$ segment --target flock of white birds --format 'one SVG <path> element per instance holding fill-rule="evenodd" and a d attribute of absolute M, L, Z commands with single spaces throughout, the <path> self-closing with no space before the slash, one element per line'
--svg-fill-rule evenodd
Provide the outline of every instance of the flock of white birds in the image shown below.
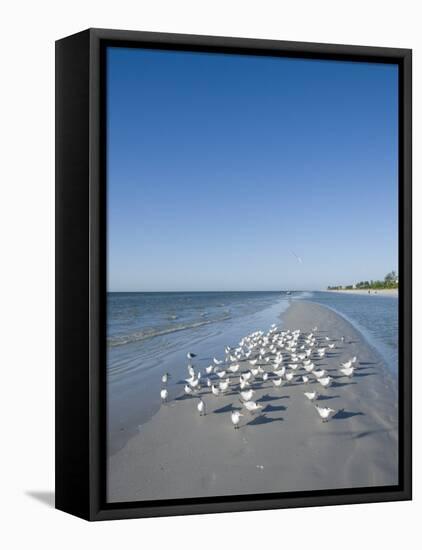
<path fill-rule="evenodd" d="M 263 408 L 262 404 L 254 400 L 255 390 L 269 380 L 276 389 L 291 384 L 303 384 L 305 389 L 312 381 L 318 384 L 318 389 L 324 390 L 331 386 L 333 379 L 325 370 L 318 367 L 314 364 L 323 359 L 329 352 L 334 350 L 337 344 L 328 337 L 318 333 L 318 327 L 314 327 L 310 333 L 299 330 L 283 330 L 273 324 L 268 332 L 256 331 L 242 338 L 236 348 L 226 347 L 223 359 L 213 358 L 213 362 L 202 371 L 194 366 L 195 354 L 191 352 L 187 353 L 188 363 L 187 369 L 189 377 L 185 379 L 184 394 L 197 398 L 197 410 L 200 415 L 206 415 L 206 406 L 202 396 L 208 393 L 217 399 L 230 391 L 237 393 L 245 413 L 252 415 L 259 414 Z M 324 423 L 338 412 L 330 407 L 324 407 L 316 404 L 321 394 L 315 391 L 304 391 L 304 397 L 314 404 L 315 410 Z M 357 357 L 355 356 L 340 364 L 338 368 L 340 375 L 348 378 L 352 377 L 357 367 Z M 170 377 L 169 373 L 164 373 L 161 379 L 163 386 L 160 392 L 160 396 L 163 403 L 167 402 L 169 394 L 167 386 Z M 232 410 L 230 416 L 234 428 L 238 429 L 244 414 L 238 410 Z M 344 342 L 343 336 L 339 341 Z"/>

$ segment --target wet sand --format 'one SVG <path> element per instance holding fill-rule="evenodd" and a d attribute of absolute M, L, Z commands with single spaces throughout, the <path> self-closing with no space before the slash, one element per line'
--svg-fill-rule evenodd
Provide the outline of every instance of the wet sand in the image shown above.
<path fill-rule="evenodd" d="M 333 385 L 325 390 L 315 381 L 309 384 L 296 383 L 276 389 L 271 381 L 255 383 L 255 400 L 264 406 L 262 414 L 253 416 L 245 412 L 240 429 L 234 430 L 230 418 L 230 411 L 241 408 L 238 389 L 217 398 L 205 388 L 200 391 L 206 406 L 206 416 L 199 416 L 196 406 L 199 399 L 182 395 L 166 404 L 146 423 L 139 427 L 139 433 L 108 460 L 108 498 L 109 502 L 216 496 L 392 485 L 397 484 L 397 396 L 394 382 L 378 354 L 352 325 L 331 310 L 313 303 L 298 300 L 282 316 L 282 328 L 310 330 L 317 324 L 321 343 L 328 335 L 336 344 L 336 348 L 323 359 L 315 362 L 316 366 L 327 370 L 334 379 Z M 322 423 L 314 407 L 302 393 L 316 389 L 322 396 L 317 404 L 337 409 L 337 413 L 328 423 Z M 351 380 L 338 373 L 339 364 L 355 355 L 359 358 L 359 367 Z M 222 350 L 216 350 L 216 355 L 221 356 Z M 255 327 L 266 330 L 270 327 Z"/>

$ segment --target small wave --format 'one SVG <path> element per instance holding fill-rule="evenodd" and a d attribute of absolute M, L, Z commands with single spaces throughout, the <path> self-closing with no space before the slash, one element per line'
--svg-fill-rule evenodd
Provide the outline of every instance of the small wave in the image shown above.
<path fill-rule="evenodd" d="M 111 347 L 121 346 L 136 342 L 145 340 L 177 332 L 201 327 L 202 326 L 220 322 L 232 318 L 227 314 L 226 316 L 215 319 L 195 322 L 183 325 L 179 325 L 157 329 L 150 329 L 118 337 L 108 337 L 108 345 Z"/>

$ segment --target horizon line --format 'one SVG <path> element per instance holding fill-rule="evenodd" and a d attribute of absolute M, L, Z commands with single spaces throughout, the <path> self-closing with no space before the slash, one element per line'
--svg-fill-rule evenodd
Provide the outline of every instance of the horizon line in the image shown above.
<path fill-rule="evenodd" d="M 291 289 L 287 288 L 285 289 L 277 289 L 255 290 L 257 289 L 241 290 L 226 289 L 222 290 L 107 290 L 107 293 L 131 293 L 129 292 L 138 293 L 170 293 L 187 292 L 191 293 L 196 292 L 235 292 L 309 292 L 324 291 L 324 289 Z"/>

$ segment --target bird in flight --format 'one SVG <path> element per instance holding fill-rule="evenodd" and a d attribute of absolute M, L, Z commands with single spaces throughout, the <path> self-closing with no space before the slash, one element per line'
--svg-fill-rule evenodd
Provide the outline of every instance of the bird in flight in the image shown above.
<path fill-rule="evenodd" d="M 295 257 L 297 259 L 298 263 L 302 264 L 303 263 L 302 258 L 297 255 L 292 249 L 291 252 Z"/>

